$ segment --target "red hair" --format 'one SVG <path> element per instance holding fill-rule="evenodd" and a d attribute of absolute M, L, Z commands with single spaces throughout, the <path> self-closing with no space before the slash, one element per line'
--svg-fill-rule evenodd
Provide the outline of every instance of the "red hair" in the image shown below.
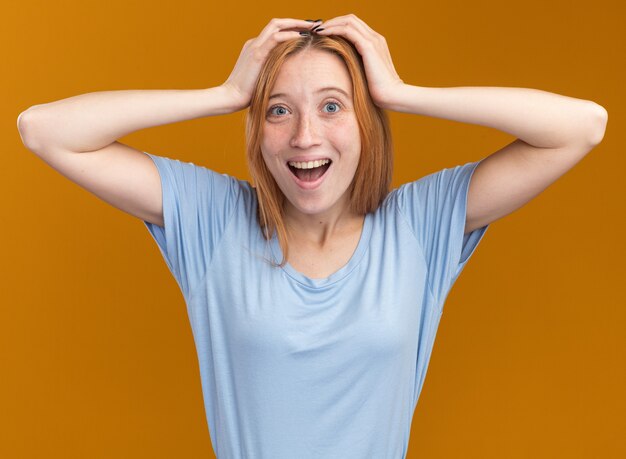
<path fill-rule="evenodd" d="M 257 219 L 266 240 L 271 239 L 276 231 L 283 256 L 281 267 L 287 262 L 288 252 L 287 232 L 283 218 L 283 208 L 285 197 L 265 163 L 260 148 L 268 99 L 282 65 L 289 57 L 308 49 L 322 50 L 339 56 L 345 64 L 352 80 L 353 90 L 353 104 L 360 131 L 361 143 L 361 152 L 358 166 L 350 188 L 350 207 L 353 212 L 360 215 L 375 211 L 390 191 L 393 169 L 393 151 L 390 125 L 386 112 L 381 108 L 374 104 L 369 92 L 362 58 L 351 42 L 339 36 L 320 36 L 315 34 L 279 43 L 269 54 L 260 72 L 251 100 L 246 119 L 247 162 L 257 194 L 258 202 Z"/>

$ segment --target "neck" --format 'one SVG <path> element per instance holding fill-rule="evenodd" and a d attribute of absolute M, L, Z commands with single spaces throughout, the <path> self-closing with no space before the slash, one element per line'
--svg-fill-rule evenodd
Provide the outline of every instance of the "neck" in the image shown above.
<path fill-rule="evenodd" d="M 337 236 L 344 235 L 361 229 L 364 221 L 364 216 L 352 213 L 349 209 L 349 206 L 338 206 L 323 213 L 317 214 L 306 214 L 301 212 L 296 209 L 288 202 L 285 208 L 284 219 L 290 242 L 295 242 L 296 245 L 304 243 L 314 245 L 322 248 L 326 246 L 328 242 Z"/>

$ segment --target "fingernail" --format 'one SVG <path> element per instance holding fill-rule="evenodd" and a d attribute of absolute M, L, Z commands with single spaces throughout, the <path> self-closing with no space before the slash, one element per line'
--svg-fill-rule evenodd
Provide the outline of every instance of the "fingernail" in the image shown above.
<path fill-rule="evenodd" d="M 301 31 L 298 33 L 302 36 L 308 36 L 310 35 L 309 32 Z"/>
<path fill-rule="evenodd" d="M 310 19 L 309 19 L 305 19 L 305 21 L 312 22 L 318 22 Z"/>
<path fill-rule="evenodd" d="M 315 32 L 318 32 L 326 29 L 322 28 L 316 28 L 312 30 Z"/>

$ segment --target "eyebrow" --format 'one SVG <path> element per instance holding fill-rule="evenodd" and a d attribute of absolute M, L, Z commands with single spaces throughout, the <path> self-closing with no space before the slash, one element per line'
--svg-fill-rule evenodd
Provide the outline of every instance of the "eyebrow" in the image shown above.
<path fill-rule="evenodd" d="M 350 95 L 345 91 L 340 88 L 336 87 L 323 87 L 314 92 L 317 93 L 328 91 L 337 91 L 341 93 L 347 97 L 348 98 L 350 98 Z M 286 94 L 282 93 L 277 93 L 272 95 L 271 95 L 268 100 L 275 98 L 288 96 Z"/>

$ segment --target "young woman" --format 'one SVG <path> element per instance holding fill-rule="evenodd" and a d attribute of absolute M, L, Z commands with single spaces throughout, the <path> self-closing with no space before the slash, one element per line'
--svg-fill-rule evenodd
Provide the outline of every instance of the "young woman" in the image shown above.
<path fill-rule="evenodd" d="M 219 87 L 196 90 L 98 92 L 35 106 L 21 114 L 17 122 L 25 145 L 66 177 L 120 209 L 143 220 L 158 245 L 185 298 L 197 349 L 207 418 L 215 453 L 219 459 L 239 458 L 405 458 L 413 412 L 422 388 L 445 298 L 491 223 L 521 207 L 579 162 L 603 138 L 608 113 L 596 103 L 531 89 L 482 87 L 430 88 L 408 85 L 396 74 L 385 39 L 353 14 L 325 21 L 273 19 L 257 37 L 247 41 L 229 78 Z M 482 160 L 441 170 L 390 191 L 393 153 L 386 109 L 484 125 L 515 135 L 518 139 Z M 154 155 L 121 144 L 115 140 L 138 129 L 194 118 L 229 113 L 247 108 L 247 156 L 254 184 L 190 163 Z"/>

